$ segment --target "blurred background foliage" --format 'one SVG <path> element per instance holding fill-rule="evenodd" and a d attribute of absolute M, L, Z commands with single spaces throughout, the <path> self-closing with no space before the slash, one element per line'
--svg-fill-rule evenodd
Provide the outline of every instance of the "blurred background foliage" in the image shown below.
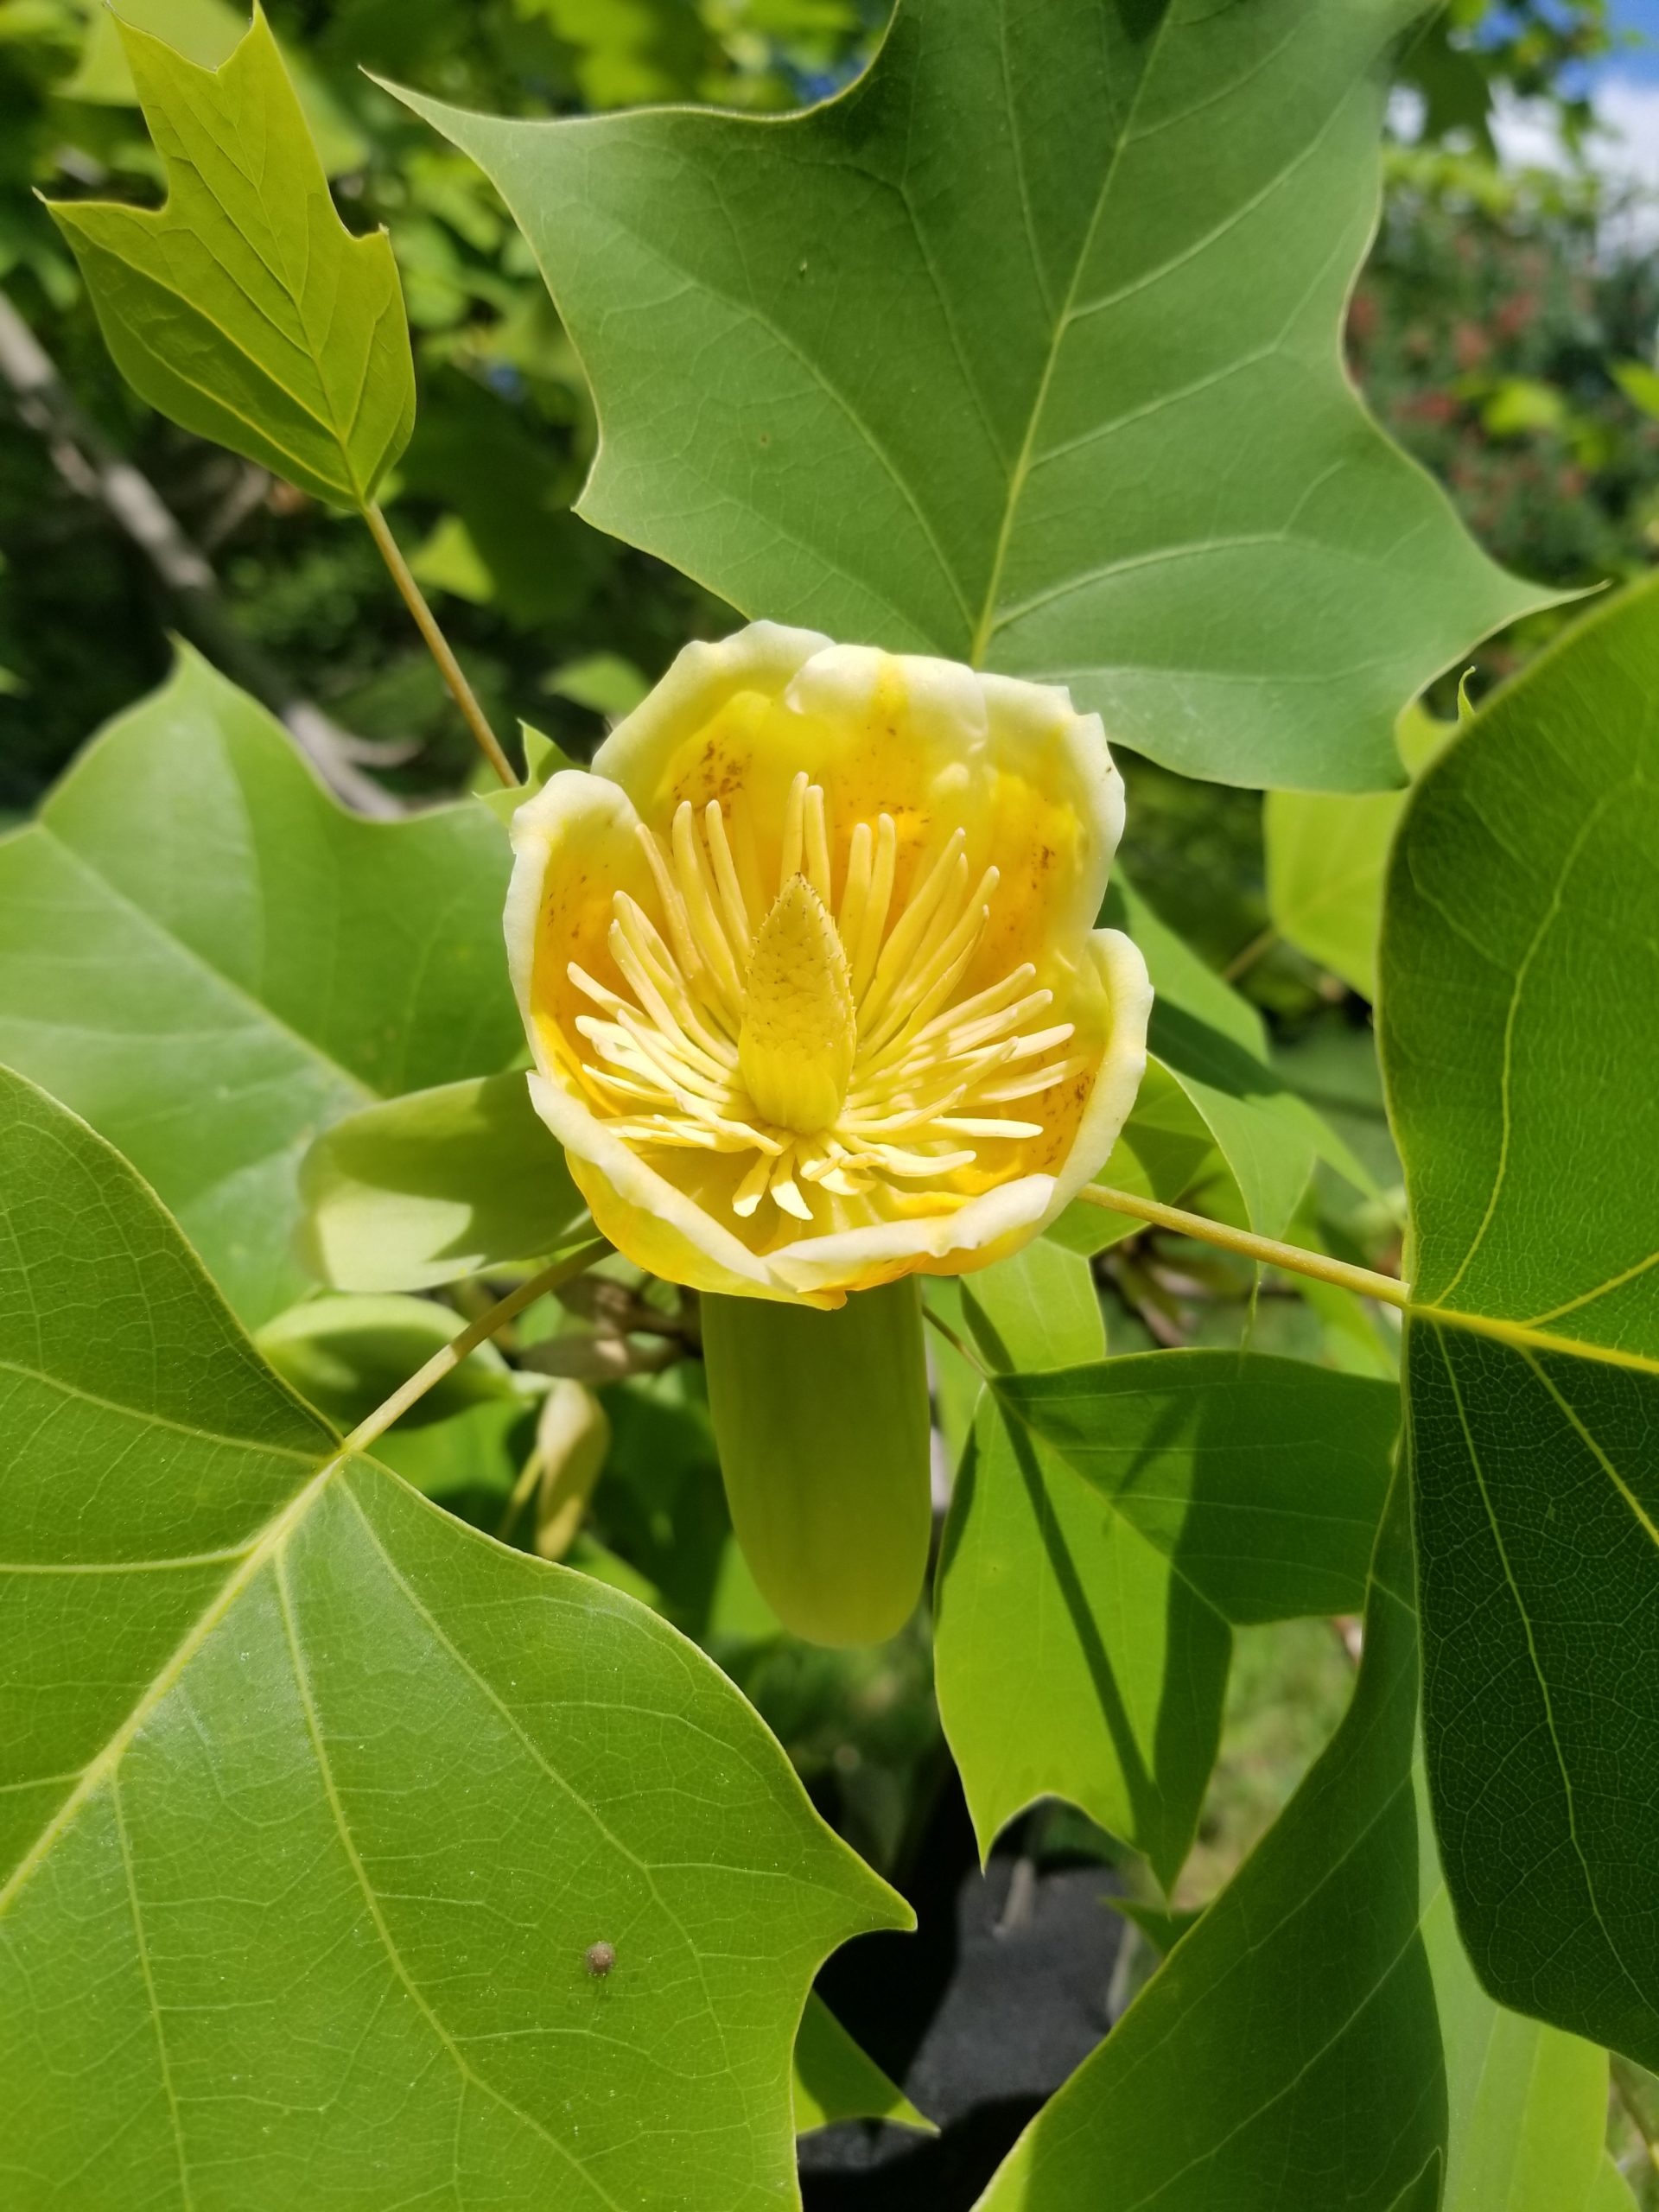
<path fill-rule="evenodd" d="M 734 615 L 683 576 L 591 530 L 571 513 L 597 435 L 585 380 L 528 252 L 485 180 L 371 80 L 366 69 L 494 112 L 573 113 L 670 99 L 776 111 L 822 99 L 855 73 L 880 35 L 887 0 L 270 0 L 348 223 L 388 226 L 404 280 L 421 394 L 416 432 L 385 499 L 395 528 L 499 728 L 525 716 L 582 759 L 689 638 L 722 633 Z M 1457 0 L 1398 53 L 1381 228 L 1348 319 L 1351 370 L 1389 432 L 1439 479 L 1489 550 L 1526 575 L 1573 587 L 1630 577 L 1659 557 L 1659 226 L 1598 163 L 1586 67 L 1616 45 L 1605 0 Z M 293 686 L 357 740 L 359 760 L 411 804 L 474 781 L 472 746 L 365 531 L 225 452 L 197 442 L 143 409 L 111 364 L 71 259 L 35 194 L 157 199 L 158 174 L 107 14 L 95 0 L 0 0 L 0 315 L 28 327 L 84 419 L 73 438 L 136 466 L 213 565 L 230 620 Z M 948 1767 L 931 1704 L 924 1627 L 871 1655 L 812 1651 L 779 1635 L 730 1544 L 689 1321 L 645 1311 L 655 1291 L 619 1274 L 620 1319 L 550 1310 L 520 1325 L 513 1357 L 598 1386 L 611 1422 L 611 1453 L 570 1561 L 631 1588 L 709 1646 L 776 1728 L 824 1809 L 873 1861 L 904 1878 Z M 0 377 L 0 819 L 22 817 L 98 724 L 160 682 L 185 606 Z M 1266 1014 L 1284 1076 L 1335 1122 L 1388 1193 L 1397 1186 L 1364 1000 L 1273 932 L 1267 907 L 1261 799 L 1132 761 L 1127 868 L 1163 916 Z M 1274 1817 L 1339 1713 L 1353 1667 L 1344 1637 L 1316 1622 L 1253 1632 L 1235 1673 L 1224 1759 L 1181 1902 L 1201 1904 Z M 1169 1238 L 1141 1236 L 1096 1263 L 1109 1349 L 1239 1341 L 1316 1358 L 1343 1357 L 1332 1332 L 1301 1298 Z M 518 1467 L 535 1420 L 522 1397 L 392 1440 L 410 1478 L 487 1528 L 534 1542 L 537 1521 Z M 1322 1170 L 1295 1232 L 1377 1264 L 1397 1254 L 1397 1217 L 1387 1203 L 1361 1206 Z M 227 54 L 244 22 L 233 0 L 123 0 L 122 13 L 209 64 Z M 1514 101 L 1529 102 L 1559 153 L 1547 169 L 1504 162 L 1497 122 Z M 1021 1852 L 1110 1855 L 1078 1816 L 1041 1817 L 1016 1833 Z M 1474 690 L 1515 668 L 1565 616 L 1524 624 L 1480 654 Z M 1455 677 L 1428 703 L 1455 715 Z"/>

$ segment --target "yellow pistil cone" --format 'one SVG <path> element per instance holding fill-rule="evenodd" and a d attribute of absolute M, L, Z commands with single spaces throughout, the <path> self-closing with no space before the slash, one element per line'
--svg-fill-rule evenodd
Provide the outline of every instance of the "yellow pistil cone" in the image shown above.
<path fill-rule="evenodd" d="M 701 1306 L 710 1405 L 734 1530 L 758 1585 L 785 1626 L 802 1638 L 835 1647 L 880 1642 L 899 1631 L 921 1595 L 931 1535 L 929 1412 L 918 1283 L 912 1278 L 853 1295 L 836 1311 L 706 1294 Z"/>
<path fill-rule="evenodd" d="M 836 926 L 815 889 L 798 874 L 780 893 L 761 925 L 750 964 L 738 1050 L 739 1070 L 755 1108 L 766 1121 L 800 1134 L 811 1135 L 832 1124 L 842 1108 L 856 1053 L 857 1033 L 848 960 Z"/>

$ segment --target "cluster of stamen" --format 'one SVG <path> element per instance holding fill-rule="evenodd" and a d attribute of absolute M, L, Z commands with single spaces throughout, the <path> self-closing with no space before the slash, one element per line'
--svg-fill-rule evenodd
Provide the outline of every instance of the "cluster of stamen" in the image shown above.
<path fill-rule="evenodd" d="M 1075 1076 L 1083 1061 L 1064 1054 L 1073 1025 L 1034 1026 L 1052 1002 L 1028 963 L 964 999 L 956 997 L 985 934 L 999 875 L 989 868 L 974 882 L 962 830 L 950 835 L 894 911 L 897 830 L 888 814 L 854 828 L 837 897 L 824 792 L 800 773 L 789 791 L 775 891 L 764 885 L 745 808 L 680 804 L 667 842 L 642 824 L 638 832 L 658 893 L 660 929 L 632 896 L 616 892 L 607 944 L 631 999 L 570 963 L 569 978 L 599 1010 L 575 1021 L 594 1054 L 582 1075 L 629 1143 L 755 1155 L 731 1196 L 734 1212 L 747 1219 L 765 1198 L 802 1222 L 814 1221 L 813 1193 L 856 1199 L 886 1181 L 922 1196 L 928 1184 L 972 1165 L 985 1141 L 1040 1136 L 1043 1122 L 1007 1115 Z"/>

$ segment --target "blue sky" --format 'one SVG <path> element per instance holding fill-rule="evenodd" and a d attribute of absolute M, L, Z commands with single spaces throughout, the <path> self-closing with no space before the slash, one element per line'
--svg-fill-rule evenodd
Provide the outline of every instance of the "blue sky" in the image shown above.
<path fill-rule="evenodd" d="M 1627 53 L 1617 54 L 1603 68 L 1624 77 L 1659 84 L 1659 0 L 1615 0 L 1609 12 L 1617 28 L 1643 34 L 1647 43 Z"/>

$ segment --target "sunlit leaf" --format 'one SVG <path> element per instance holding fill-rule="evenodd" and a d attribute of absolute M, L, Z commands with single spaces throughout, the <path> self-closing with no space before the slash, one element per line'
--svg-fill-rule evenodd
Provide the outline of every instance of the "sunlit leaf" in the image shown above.
<path fill-rule="evenodd" d="M 120 24 L 124 55 L 168 175 L 168 200 L 155 211 L 89 200 L 53 202 L 51 210 L 77 254 L 114 360 L 143 397 L 182 427 L 229 447 L 326 501 L 360 506 L 406 445 L 414 418 L 413 368 L 397 270 L 386 236 L 351 237 L 336 213 L 315 147 L 269 26 L 256 6 L 251 29 L 219 69 L 203 69 L 148 32 Z"/>
<path fill-rule="evenodd" d="M 1329 969 L 1366 998 L 1375 1002 L 1384 874 L 1390 847 L 1406 801 L 1404 793 L 1329 794 L 1279 791 L 1267 793 L 1262 811 L 1268 910 L 1279 934 Z M 1418 774 L 1455 733 L 1455 725 L 1440 722 L 1414 707 L 1402 717 L 1396 734 L 1405 766 Z"/>
<path fill-rule="evenodd" d="M 1390 44 L 1419 12 L 1414 0 L 1279 0 L 1191 10 L 1165 0 L 1113 10 L 1074 0 L 906 0 L 869 73 L 839 99 L 787 124 L 677 111 L 556 123 L 485 118 L 404 94 L 498 183 L 532 245 L 593 380 L 605 435 L 582 510 L 600 526 L 664 556 L 745 610 L 1066 683 L 1119 740 L 1179 768 L 1238 782 L 1362 789 L 1399 780 L 1390 729 L 1401 703 L 1481 633 L 1541 601 L 1477 552 L 1437 488 L 1381 436 L 1342 372 L 1338 336 L 1349 286 L 1376 219 L 1378 137 Z"/>
<path fill-rule="evenodd" d="M 1160 1550 L 1100 1499 L 987 1391 L 957 1476 L 935 1588 L 937 1686 L 940 1711 L 982 1852 L 1016 1814 L 1044 1796 L 1063 1796 L 1147 1856 L 1162 1881 L 1172 1883 L 1188 1852 L 1217 1751 L 1231 1643 L 1229 1627 Z"/>
<path fill-rule="evenodd" d="M 1187 1852 L 1217 1751 L 1234 1624 L 1357 1605 L 1389 1474 L 1398 1395 L 1387 1386 L 1284 1360 L 1212 1351 L 1142 1355 L 1053 1373 L 1001 1376 L 982 1400 L 947 1523 L 936 1598 L 938 1701 L 982 1847 L 1023 1808 L 1046 1794 L 1065 1797 L 1146 1853 L 1167 1884 Z"/>
<path fill-rule="evenodd" d="M 302 1303 L 264 1325 L 254 1339 L 264 1357 L 280 1376 L 343 1433 L 352 1428 L 461 1332 L 465 1322 L 454 1308 L 408 1296 L 321 1297 Z M 442 1421 L 474 1405 L 520 1396 L 509 1370 L 495 1345 L 481 1344 L 411 1408 L 404 1421 L 417 1425 Z"/>
<path fill-rule="evenodd" d="M 436 1510 L 370 1459 L 340 1458 L 334 1437 L 260 1362 L 149 1192 L 101 1139 L 26 1084 L 0 1078 L 0 1414 L 7 1440 L 0 1839 L 0 2196 L 94 2212 L 232 2204 L 241 2212 L 443 2200 L 461 2212 L 512 2202 L 756 2212 L 789 2200 L 792 2158 L 791 2047 L 811 1977 L 827 1951 L 860 1928 L 904 1923 L 906 1910 L 818 1821 L 781 1752 L 725 1678 L 651 1613 L 589 1580 L 497 1547 Z"/>
<path fill-rule="evenodd" d="M 1079 1365 L 1104 1357 L 1106 1343 L 1099 1299 L 1086 1259 L 1039 1239 L 1007 1260 L 960 1279 L 963 1308 L 969 1329 L 984 1357 L 999 1370 L 1027 1372 Z"/>
<path fill-rule="evenodd" d="M 0 1056 L 43 1084 L 118 1145 L 167 1201 L 243 1319 L 255 1324 L 292 1303 L 308 1285 L 293 1249 L 299 1160 L 321 1127 L 374 1099 L 505 1067 L 521 1050 L 522 1033 L 505 976 L 499 925 L 509 859 L 494 823 L 475 808 L 442 808 L 392 824 L 349 816 L 324 792 L 271 717 L 186 650 L 168 684 L 110 726 L 48 797 L 34 823 L 0 842 Z"/>
<path fill-rule="evenodd" d="M 300 1248 L 320 1279 L 340 1289 L 361 1292 L 430 1288 L 487 1267 L 539 1257 L 573 1240 L 587 1211 L 568 1173 L 562 1151 L 532 1108 L 524 1072 L 516 1071 L 410 1094 L 350 1113 L 318 1139 L 306 1156 L 300 1180 L 305 1211 Z"/>
<path fill-rule="evenodd" d="M 1659 1085 L 1655 1084 L 1659 925 L 1659 584 L 1647 583 L 1587 619 L 1482 710 L 1416 790 L 1395 848 L 1383 944 L 1382 1052 L 1413 1209 L 1415 1280 L 1406 1357 L 1424 1624 L 1426 1728 L 1437 1827 L 1464 1937 L 1487 1985 L 1502 2000 L 1659 2063 L 1659 1929 L 1646 1871 L 1659 1853 Z"/>
<path fill-rule="evenodd" d="M 226 60 L 247 30 L 248 13 L 236 0 L 122 0 L 118 12 L 106 4 L 89 10 L 85 43 L 73 76 L 60 88 L 60 96 L 103 105 L 137 106 L 140 99 L 122 36 L 123 25 L 149 33 L 197 65 L 212 70 Z M 363 165 L 366 150 L 362 137 L 317 78 L 290 56 L 285 56 L 294 86 L 329 175 Z"/>
<path fill-rule="evenodd" d="M 1360 1609 L 1398 1427 L 1398 1392 L 1387 1383 L 1266 1355 L 1196 1350 L 1139 1355 L 1056 1374 L 1009 1374 L 996 1385 L 1003 1402 L 1105 1500 L 1164 1554 L 1204 1599 L 1235 1625 Z"/>
<path fill-rule="evenodd" d="M 798 2135 L 848 2119 L 868 2119 L 933 2133 L 933 2126 L 874 2063 L 815 1993 L 809 1997 L 794 2050 L 794 2113 Z"/>
<path fill-rule="evenodd" d="M 1385 1526 L 1370 1586 L 1361 1677 L 1348 1718 L 1279 1822 L 1160 1969 L 1103 2044 L 1031 2123 L 981 2201 L 981 2212 L 1271 2212 L 1340 2205 L 1348 2212 L 1587 2212 L 1601 2157 L 1606 2095 L 1605 2055 L 1567 2035 L 1503 2012 L 1482 1993 L 1460 1949 L 1437 1866 L 1414 1760 L 1419 1675 L 1404 1514 L 1395 1511 Z"/>

